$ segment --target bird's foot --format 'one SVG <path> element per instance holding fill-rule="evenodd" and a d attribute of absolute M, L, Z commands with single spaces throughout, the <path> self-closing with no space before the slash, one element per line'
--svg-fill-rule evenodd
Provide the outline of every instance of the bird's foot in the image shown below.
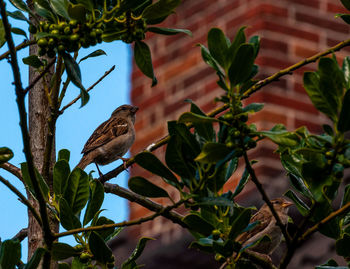
<path fill-rule="evenodd" d="M 96 162 L 95 164 L 97 169 L 100 177 L 102 180 L 104 178 L 104 174 L 101 172 Z"/>

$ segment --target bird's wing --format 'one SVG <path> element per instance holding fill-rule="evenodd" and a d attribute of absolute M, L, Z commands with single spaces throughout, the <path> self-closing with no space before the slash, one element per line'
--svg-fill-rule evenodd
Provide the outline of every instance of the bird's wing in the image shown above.
<path fill-rule="evenodd" d="M 127 120 L 122 118 L 112 118 L 107 121 L 101 124 L 94 132 L 87 141 L 82 151 L 83 154 L 87 153 L 109 142 L 117 137 L 127 133 L 129 128 Z"/>
<path fill-rule="evenodd" d="M 254 228 L 248 231 L 241 234 L 236 240 L 236 241 L 240 241 L 238 242 L 243 243 L 263 230 L 267 227 L 271 220 L 272 215 L 267 213 L 266 211 L 259 211 L 255 214 L 254 214 L 250 221 L 250 223 L 253 223 L 257 221 L 260 222 Z"/>

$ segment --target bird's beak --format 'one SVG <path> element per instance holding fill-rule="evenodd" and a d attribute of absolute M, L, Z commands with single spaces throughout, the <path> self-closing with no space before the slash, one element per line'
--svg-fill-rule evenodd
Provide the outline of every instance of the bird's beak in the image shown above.
<path fill-rule="evenodd" d="M 133 108 L 131 110 L 132 113 L 136 113 L 137 112 L 139 108 L 137 106 L 133 106 Z"/>
<path fill-rule="evenodd" d="M 289 207 L 289 206 L 293 205 L 293 203 L 288 201 L 286 201 L 282 203 L 282 207 L 285 208 Z"/>

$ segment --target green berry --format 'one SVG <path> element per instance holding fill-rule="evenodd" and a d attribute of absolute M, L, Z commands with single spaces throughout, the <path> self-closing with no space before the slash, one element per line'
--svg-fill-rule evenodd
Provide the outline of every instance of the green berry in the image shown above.
<path fill-rule="evenodd" d="M 59 35 L 60 34 L 59 30 L 55 29 L 49 32 L 54 35 Z"/>
<path fill-rule="evenodd" d="M 38 46 L 41 48 L 43 48 L 47 46 L 47 42 L 46 38 L 40 38 L 37 42 Z"/>
<path fill-rule="evenodd" d="M 46 53 L 46 49 L 44 48 L 39 48 L 38 54 L 40 55 L 38 56 L 44 56 Z"/>
<path fill-rule="evenodd" d="M 85 263 L 87 263 L 89 261 L 90 257 L 90 255 L 88 253 L 85 252 L 81 253 L 81 254 L 79 258 L 80 262 Z"/>
<path fill-rule="evenodd" d="M 246 114 L 242 114 L 241 116 L 240 114 L 239 120 L 243 122 L 247 122 L 248 120 L 248 115 Z"/>
<path fill-rule="evenodd" d="M 80 36 L 79 34 L 74 34 L 70 35 L 69 39 L 72 41 L 76 41 L 79 40 Z"/>
<path fill-rule="evenodd" d="M 68 26 L 66 26 L 63 31 L 65 33 L 63 34 L 70 35 L 72 33 L 71 28 Z"/>
<path fill-rule="evenodd" d="M 77 26 L 77 21 L 75 20 L 71 20 L 69 23 L 69 25 L 73 27 L 73 28 Z"/>
<path fill-rule="evenodd" d="M 220 238 L 221 232 L 220 230 L 216 229 L 212 231 L 212 235 L 214 240 L 218 240 Z"/>
<path fill-rule="evenodd" d="M 28 30 L 29 30 L 30 33 L 35 34 L 37 32 L 37 28 L 33 25 L 30 25 Z"/>
<path fill-rule="evenodd" d="M 60 52 L 61 53 L 65 51 L 65 46 L 61 44 L 60 44 L 57 49 L 59 53 Z"/>
<path fill-rule="evenodd" d="M 344 173 L 344 166 L 341 164 L 337 163 L 333 166 L 332 171 L 333 172 L 335 177 L 339 179 L 341 179 L 343 177 Z"/>
<path fill-rule="evenodd" d="M 47 53 L 47 56 L 51 58 L 54 58 L 56 54 L 54 50 L 53 49 L 49 49 Z"/>

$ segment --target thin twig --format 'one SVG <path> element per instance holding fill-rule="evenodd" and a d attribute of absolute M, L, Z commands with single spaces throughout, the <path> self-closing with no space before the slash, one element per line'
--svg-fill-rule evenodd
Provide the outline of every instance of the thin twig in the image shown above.
<path fill-rule="evenodd" d="M 171 211 L 165 210 L 164 211 L 165 207 L 153 201 L 124 188 L 116 184 L 104 183 L 104 188 L 106 193 L 111 193 L 117 195 L 126 199 L 132 202 L 135 202 L 144 207 L 152 211 L 157 212 L 162 212 L 159 214 L 167 218 L 173 222 L 178 224 L 185 228 L 189 227 L 182 221 L 183 217 L 181 214 Z"/>
<path fill-rule="evenodd" d="M 1 164 L 0 167 L 9 172 L 13 175 L 15 176 L 23 182 L 22 173 L 21 174 L 21 169 L 12 164 L 8 162 Z"/>
<path fill-rule="evenodd" d="M 18 196 L 22 203 L 24 203 L 28 208 L 31 212 L 40 225 L 42 225 L 42 221 L 41 218 L 35 209 L 23 194 L 14 186 L 7 180 L 0 176 L 0 181 L 12 191 L 12 192 Z"/>
<path fill-rule="evenodd" d="M 276 226 L 277 224 L 280 228 L 285 238 L 287 246 L 289 247 L 291 243 L 291 239 L 286 229 L 286 226 L 282 223 L 280 218 L 277 213 L 270 200 L 262 185 L 258 179 L 253 168 L 252 167 L 248 158 L 246 151 L 244 151 L 243 156 L 245 161 L 246 167 L 251 177 L 251 179 L 256 186 L 266 204 L 267 204 L 274 217 L 276 221 Z"/>
<path fill-rule="evenodd" d="M 29 93 L 27 92 L 34 87 L 36 83 L 38 83 L 39 80 L 49 71 L 52 66 L 56 61 L 56 58 L 51 61 L 50 62 L 40 74 L 34 79 L 33 80 L 24 90 L 25 93 Z"/>
<path fill-rule="evenodd" d="M 104 73 L 96 82 L 87 89 L 87 93 L 88 92 L 91 90 L 98 84 L 107 76 L 115 69 L 115 65 L 113 65 L 109 70 Z M 65 106 L 59 111 L 59 114 L 61 114 L 68 108 L 78 101 L 80 99 L 81 95 L 79 94 L 78 96 Z"/>
<path fill-rule="evenodd" d="M 15 47 L 15 51 L 17 51 L 27 47 L 36 43 L 36 41 L 32 40 L 27 40 L 23 42 Z M 0 61 L 6 58 L 10 55 L 10 50 L 0 55 Z"/>
<path fill-rule="evenodd" d="M 28 228 L 24 228 L 20 230 L 12 239 L 12 240 L 16 239 L 20 241 L 21 243 L 28 235 Z"/>
<path fill-rule="evenodd" d="M 89 231 L 96 231 L 119 227 L 124 227 L 136 225 L 155 219 L 155 218 L 170 212 L 173 209 L 178 207 L 186 201 L 182 199 L 171 206 L 163 207 L 155 213 L 147 217 L 145 217 L 135 220 L 129 221 L 125 221 L 118 223 L 101 225 L 99 226 L 90 226 L 92 227 L 74 229 L 61 233 L 60 233 L 53 235 L 57 238 L 61 237 Z"/>

